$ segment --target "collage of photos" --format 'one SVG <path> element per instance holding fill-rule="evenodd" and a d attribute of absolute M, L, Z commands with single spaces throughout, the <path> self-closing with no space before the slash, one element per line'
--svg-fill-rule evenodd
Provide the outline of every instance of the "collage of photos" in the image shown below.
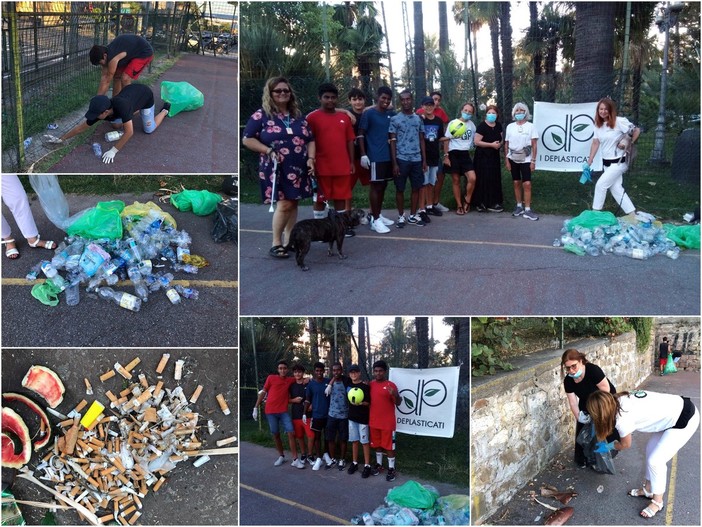
<path fill-rule="evenodd" d="M 1 160 L 0 351 L 2 496 L 0 525 L 383 525 L 481 525 L 702 525 L 700 198 L 700 2 L 350 1 L 2 1 Z"/>

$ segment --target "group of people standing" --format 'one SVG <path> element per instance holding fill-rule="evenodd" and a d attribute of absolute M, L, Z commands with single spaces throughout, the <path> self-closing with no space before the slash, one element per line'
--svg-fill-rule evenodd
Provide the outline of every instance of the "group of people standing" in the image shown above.
<path fill-rule="evenodd" d="M 280 429 L 287 434 L 292 458 L 291 466 L 303 470 L 308 463 L 315 470 L 335 468 L 353 475 L 359 470 L 363 479 L 384 473 L 383 456 L 387 457 L 386 481 L 394 481 L 396 477 L 394 435 L 396 427 L 395 408 L 401 402 L 397 386 L 387 378 L 388 364 L 380 359 L 373 364 L 373 380 L 369 383 L 363 382 L 359 365 L 351 365 L 346 376 L 341 363 L 335 362 L 331 369 L 332 377 L 325 377 L 325 363 L 317 362 L 313 368 L 313 376 L 306 379 L 304 366 L 299 363 L 293 365 L 293 377 L 288 376 L 289 365 L 284 359 L 277 363 L 277 373 L 268 376 L 254 406 L 252 417 L 257 421 L 259 407 L 265 400 L 265 415 L 279 455 L 273 466 L 280 466 L 286 463 Z M 347 444 L 352 443 L 352 460 L 347 462 Z M 371 465 L 370 447 L 376 450 L 376 462 Z M 359 444 L 363 455 L 363 466 L 359 464 Z"/>

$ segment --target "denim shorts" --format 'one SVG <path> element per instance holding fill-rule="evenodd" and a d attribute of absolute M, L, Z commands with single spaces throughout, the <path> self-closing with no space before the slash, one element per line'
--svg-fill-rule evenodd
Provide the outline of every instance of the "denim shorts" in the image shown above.
<path fill-rule="evenodd" d="M 283 413 L 266 414 L 270 430 L 273 435 L 279 434 L 279 422 L 281 423 L 285 433 L 290 433 L 294 432 L 292 420 L 288 412 L 281 412 Z"/>
<path fill-rule="evenodd" d="M 439 166 L 428 166 L 427 172 L 424 172 L 424 185 L 430 185 L 435 186 L 437 181 L 437 175 L 439 170 Z"/>
<path fill-rule="evenodd" d="M 349 420 L 348 425 L 349 430 L 348 439 L 351 442 L 360 441 L 361 444 L 367 444 L 370 442 L 369 435 L 369 425 L 355 422 L 356 421 Z"/>

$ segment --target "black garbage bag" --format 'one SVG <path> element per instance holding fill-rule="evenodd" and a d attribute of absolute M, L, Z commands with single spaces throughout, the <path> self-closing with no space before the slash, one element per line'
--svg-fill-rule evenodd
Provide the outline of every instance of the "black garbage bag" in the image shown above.
<path fill-rule="evenodd" d="M 596 447 L 597 440 L 593 423 L 590 423 L 582 428 L 576 439 L 577 443 L 583 447 L 584 455 L 589 465 L 597 472 L 615 475 L 612 452 L 599 453 L 594 451 Z"/>
<path fill-rule="evenodd" d="M 237 244 L 238 234 L 238 201 L 234 198 L 229 198 L 218 203 L 214 215 L 214 224 L 212 232 L 212 237 L 215 243 L 219 243 L 227 241 L 232 241 Z"/>

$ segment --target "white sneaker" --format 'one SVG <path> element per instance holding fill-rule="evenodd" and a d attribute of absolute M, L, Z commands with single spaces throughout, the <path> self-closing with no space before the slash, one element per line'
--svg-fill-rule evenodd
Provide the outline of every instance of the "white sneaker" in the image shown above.
<path fill-rule="evenodd" d="M 384 217 L 381 212 L 380 216 L 379 214 L 379 219 L 384 225 L 389 226 L 393 225 L 394 223 L 393 221 L 389 219 Z"/>
<path fill-rule="evenodd" d="M 327 465 L 331 464 L 333 460 L 332 459 L 329 455 L 329 454 L 325 452 L 323 456 L 324 461 Z"/>
<path fill-rule="evenodd" d="M 277 460 L 274 462 L 274 466 L 281 466 L 285 461 L 285 460 L 284 456 L 279 456 Z"/>
<path fill-rule="evenodd" d="M 434 208 L 439 210 L 442 212 L 448 212 L 449 210 L 450 209 L 446 207 L 440 203 L 436 203 L 438 204 L 433 205 Z"/>
<path fill-rule="evenodd" d="M 312 468 L 313 471 L 318 471 L 321 469 L 323 462 L 322 458 L 317 458 Z"/>
<path fill-rule="evenodd" d="M 300 460 L 297 458 L 292 461 L 291 466 L 293 466 L 295 468 L 301 469 L 305 469 L 305 463 Z"/>
<path fill-rule="evenodd" d="M 371 219 L 370 226 L 371 230 L 376 232 L 379 233 L 385 233 L 390 232 L 390 229 L 384 224 L 380 218 L 376 220 L 375 219 Z"/>

